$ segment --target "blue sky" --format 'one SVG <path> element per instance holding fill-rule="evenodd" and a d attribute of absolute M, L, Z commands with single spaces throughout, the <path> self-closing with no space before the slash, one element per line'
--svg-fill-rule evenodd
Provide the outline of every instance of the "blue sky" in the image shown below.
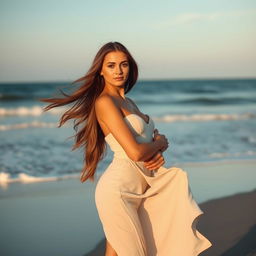
<path fill-rule="evenodd" d="M 87 71 L 98 49 L 104 44 L 110 41 L 118 41 L 125 45 L 138 63 L 139 69 L 139 79 L 207 78 L 242 77 L 256 77 L 256 1 L 242 0 L 213 0 L 174 1 L 161 0 L 157 1 L 145 0 L 114 0 L 104 1 L 46 0 L 42 1 L 34 0 L 0 0 L 0 27 L 1 31 L 0 60 L 0 81 L 72 81 L 84 75 Z"/>

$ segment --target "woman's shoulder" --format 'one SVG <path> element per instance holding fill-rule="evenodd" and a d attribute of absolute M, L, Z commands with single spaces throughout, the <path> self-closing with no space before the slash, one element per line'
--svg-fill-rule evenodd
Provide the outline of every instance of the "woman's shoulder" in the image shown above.
<path fill-rule="evenodd" d="M 102 112 L 101 111 L 102 109 L 106 110 L 104 109 L 118 108 L 118 106 L 113 97 L 112 97 L 108 94 L 103 94 L 99 96 L 98 96 L 96 100 L 95 101 L 95 107 L 96 111 Z"/>
<path fill-rule="evenodd" d="M 109 94 L 103 93 L 105 94 L 102 94 L 96 98 L 95 103 L 95 105 L 109 104 L 114 103 L 114 101 L 113 96 L 112 98 Z"/>

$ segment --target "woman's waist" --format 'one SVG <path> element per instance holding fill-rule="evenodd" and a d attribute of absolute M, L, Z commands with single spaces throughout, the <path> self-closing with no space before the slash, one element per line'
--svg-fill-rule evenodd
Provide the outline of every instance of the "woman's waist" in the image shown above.
<path fill-rule="evenodd" d="M 116 166 L 118 170 L 122 169 L 122 167 L 124 167 L 123 171 L 128 170 L 134 169 L 137 170 L 136 174 L 142 176 L 142 173 L 147 176 L 154 176 L 154 171 L 149 170 L 145 167 L 144 162 L 145 161 L 136 161 L 132 160 L 126 155 L 127 156 L 121 155 L 117 155 L 115 153 L 111 163 L 112 167 Z"/>

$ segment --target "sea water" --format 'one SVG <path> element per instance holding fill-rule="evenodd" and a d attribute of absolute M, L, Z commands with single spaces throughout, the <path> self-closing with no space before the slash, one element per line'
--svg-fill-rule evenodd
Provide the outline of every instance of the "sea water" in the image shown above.
<path fill-rule="evenodd" d="M 164 153 L 166 165 L 177 165 L 181 163 L 200 162 L 215 162 L 228 160 L 251 159 L 256 159 L 256 79 L 244 79 L 204 80 L 139 80 L 126 96 L 134 100 L 142 113 L 150 115 L 160 133 L 165 134 L 169 141 L 169 148 Z M 75 139 L 69 138 L 75 134 L 72 121 L 67 122 L 62 128 L 56 128 L 61 116 L 69 107 L 55 108 L 47 112 L 43 112 L 43 108 L 47 103 L 40 102 L 39 99 L 61 95 L 57 89 L 61 89 L 67 93 L 76 89 L 79 85 L 71 85 L 71 82 L 63 82 L 33 83 L 0 83 L 0 181 L 12 181 L 27 180 L 32 182 L 41 179 L 79 177 L 83 163 L 84 153 L 82 148 L 75 151 L 70 151 Z M 111 161 L 113 154 L 108 147 L 107 156 L 98 164 L 97 173 L 101 174 Z"/>

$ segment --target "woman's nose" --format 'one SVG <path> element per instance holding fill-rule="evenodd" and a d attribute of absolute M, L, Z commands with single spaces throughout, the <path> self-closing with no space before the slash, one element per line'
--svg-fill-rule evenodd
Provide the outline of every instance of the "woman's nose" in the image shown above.
<path fill-rule="evenodd" d="M 122 73 L 122 68 L 118 66 L 117 65 L 116 73 L 119 73 L 117 74 Z"/>

